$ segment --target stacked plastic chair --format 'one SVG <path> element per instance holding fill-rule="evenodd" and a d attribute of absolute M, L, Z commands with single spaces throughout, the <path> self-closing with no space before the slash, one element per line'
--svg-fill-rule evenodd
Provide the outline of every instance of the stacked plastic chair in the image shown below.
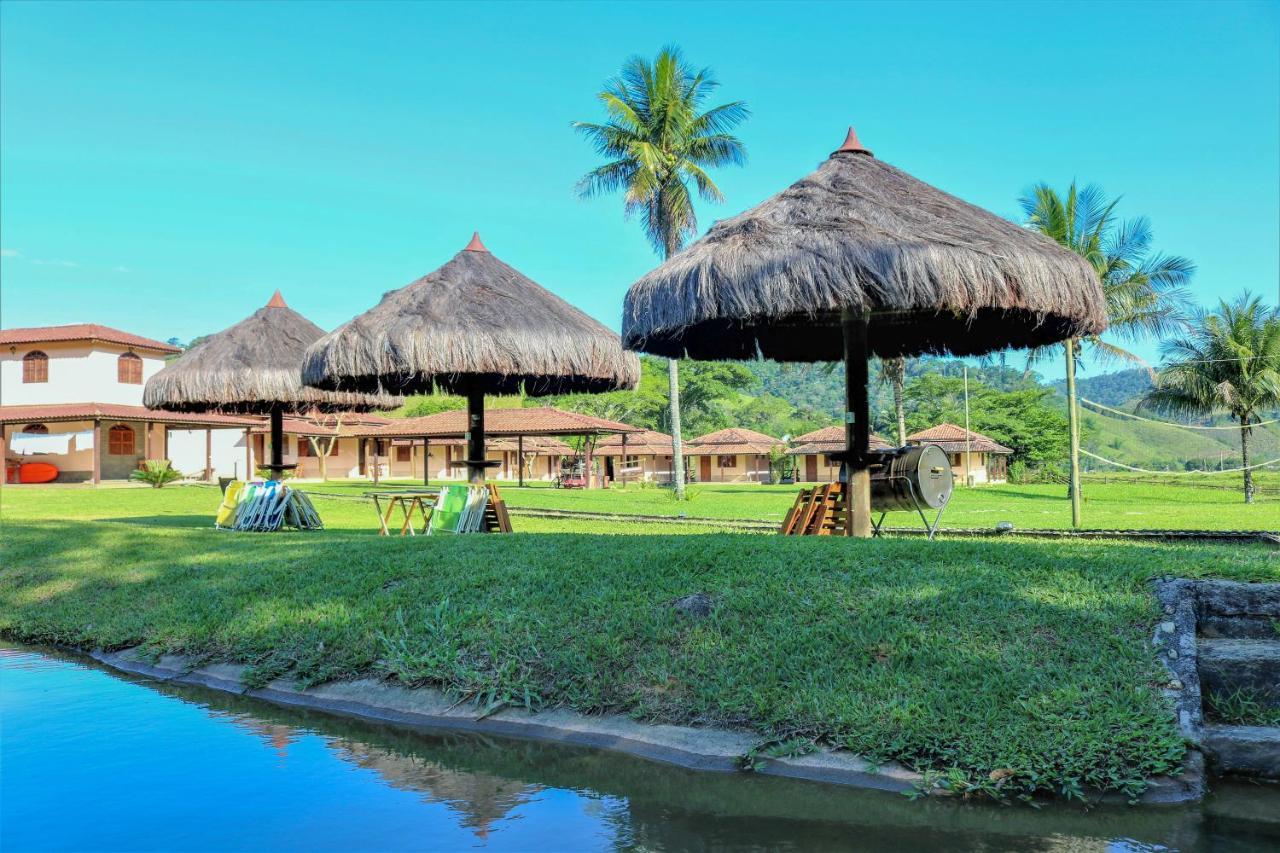
<path fill-rule="evenodd" d="M 323 524 L 313 505 L 305 493 L 289 487 L 278 481 L 235 481 L 228 485 L 215 520 L 215 528 L 247 532 L 274 532 L 286 527 L 302 530 L 323 530 Z"/>

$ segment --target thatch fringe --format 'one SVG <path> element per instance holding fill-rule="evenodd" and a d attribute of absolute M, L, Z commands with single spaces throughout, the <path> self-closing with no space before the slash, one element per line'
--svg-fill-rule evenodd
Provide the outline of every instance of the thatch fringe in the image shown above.
<path fill-rule="evenodd" d="M 392 396 L 325 392 L 302 385 L 300 369 L 305 348 L 324 335 L 324 330 L 283 304 L 277 295 L 269 306 L 264 306 L 247 319 L 211 337 L 184 353 L 148 380 L 144 392 L 144 406 L 171 411 L 265 414 L 276 408 L 288 413 L 304 414 L 313 411 L 363 411 L 393 408 L 403 402 Z"/>
<path fill-rule="evenodd" d="M 884 357 L 932 352 L 976 354 L 1002 348 L 1029 346 L 1102 331 L 1106 326 L 1105 302 L 1097 275 L 1084 260 L 1041 235 L 943 192 L 867 154 L 838 152 L 811 174 L 778 195 L 737 216 L 716 224 L 708 234 L 636 282 L 627 294 L 622 325 L 625 346 L 654 354 L 703 358 L 748 358 L 759 356 L 791 361 L 839 360 L 842 356 L 840 310 L 871 310 L 871 352 Z"/>
<path fill-rule="evenodd" d="M 368 392 L 425 393 L 437 390 L 460 394 L 477 387 L 490 394 L 526 393 L 533 396 L 577 392 L 597 392 L 635 388 L 641 374 L 636 356 L 623 350 L 619 336 L 481 248 L 465 249 L 439 269 L 404 287 L 386 294 L 378 305 L 334 331 L 309 349 L 303 365 L 303 381 L 319 388 Z"/>

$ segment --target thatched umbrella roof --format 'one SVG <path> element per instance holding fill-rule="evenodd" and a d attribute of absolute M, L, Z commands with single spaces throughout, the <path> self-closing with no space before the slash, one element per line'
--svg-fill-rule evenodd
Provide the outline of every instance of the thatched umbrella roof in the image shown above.
<path fill-rule="evenodd" d="M 302 379 L 314 387 L 369 392 L 429 392 L 439 389 L 455 394 L 479 390 L 491 394 L 525 393 L 539 395 L 631 389 L 638 384 L 640 373 L 637 357 L 623 350 L 618 335 L 489 253 L 477 237 L 442 267 L 400 289 L 385 294 L 379 304 L 314 344 L 307 352 Z"/>
<path fill-rule="evenodd" d="M 1105 302 L 1098 277 L 1087 262 L 1045 237 L 937 189 L 870 155 L 851 130 L 845 144 L 813 173 L 750 210 L 714 225 L 709 233 L 636 282 L 626 294 L 622 336 L 627 347 L 661 355 L 704 359 L 764 357 L 787 361 L 828 361 L 842 358 L 841 310 L 870 311 L 869 350 L 882 357 L 937 352 L 969 355 L 1054 342 L 1106 329 Z"/>
<path fill-rule="evenodd" d="M 278 289 L 268 303 L 248 318 L 192 347 L 149 379 L 144 390 L 144 404 L 151 408 L 183 412 L 217 412 L 243 414 L 266 414 L 277 410 L 298 415 L 314 411 L 363 411 L 394 408 L 402 402 L 393 396 L 327 392 L 303 386 L 300 370 L 305 349 L 323 336 L 325 331 L 287 306 Z"/>

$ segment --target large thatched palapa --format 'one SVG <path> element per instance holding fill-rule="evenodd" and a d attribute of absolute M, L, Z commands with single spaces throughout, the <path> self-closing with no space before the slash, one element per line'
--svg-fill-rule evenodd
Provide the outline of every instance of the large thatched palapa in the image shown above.
<path fill-rule="evenodd" d="M 284 414 L 306 414 L 313 411 L 364 411 L 394 407 L 402 401 L 390 395 L 326 392 L 303 385 L 300 372 L 305 349 L 324 335 L 324 330 L 288 307 L 278 289 L 268 303 L 248 318 L 191 348 L 148 380 L 144 390 L 144 406 L 170 411 L 270 415 L 272 428 L 272 462 L 265 467 L 278 471 L 287 467 L 282 464 L 282 427 Z"/>
<path fill-rule="evenodd" d="M 878 159 L 860 145 L 851 128 L 847 142 L 809 176 L 748 211 L 715 224 L 706 235 L 636 282 L 626 296 L 623 323 L 624 345 L 653 354 L 700 359 L 747 359 L 759 356 L 785 361 L 831 361 L 843 358 L 842 311 L 871 312 L 868 349 L 880 357 L 936 352 L 969 355 L 1054 342 L 1106 329 L 1105 301 L 1096 275 L 1087 262 L 1047 238 L 939 190 Z"/>
<path fill-rule="evenodd" d="M 492 255 L 474 234 L 470 244 L 438 270 L 384 296 L 380 303 L 311 346 L 303 367 L 303 382 L 323 389 L 364 392 L 423 393 L 440 390 L 468 396 L 468 464 L 473 482 L 484 482 L 484 394 L 526 393 L 534 396 L 575 392 L 602 392 L 636 387 L 640 374 L 638 358 L 624 351 L 616 334 Z"/>
<path fill-rule="evenodd" d="M 715 224 L 709 233 L 636 282 L 626 294 L 622 334 L 627 347 L 665 356 L 706 359 L 767 357 L 787 361 L 846 361 L 846 449 L 841 455 L 850 503 L 843 528 L 847 535 L 870 535 L 867 359 L 932 352 L 974 355 L 1001 349 L 1051 343 L 1106 329 L 1105 299 L 1098 278 L 1087 262 L 1038 234 L 945 193 L 874 157 L 850 130 L 844 144 L 812 174 L 747 212 Z"/>

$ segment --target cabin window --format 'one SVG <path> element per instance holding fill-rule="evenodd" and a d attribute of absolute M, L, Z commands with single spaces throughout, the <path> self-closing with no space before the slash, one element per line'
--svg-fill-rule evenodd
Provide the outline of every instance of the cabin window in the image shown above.
<path fill-rule="evenodd" d="M 717 463 L 719 468 L 733 468 L 737 467 L 737 455 L 721 455 L 717 457 L 718 462 Z"/>
<path fill-rule="evenodd" d="M 118 356 L 118 382 L 124 384 L 142 384 L 143 366 L 142 359 L 131 351 Z"/>
<path fill-rule="evenodd" d="M 48 383 L 48 357 L 43 351 L 29 351 L 23 358 L 23 383 Z"/>
<path fill-rule="evenodd" d="M 49 431 L 47 426 L 42 423 L 27 424 L 22 431 L 28 434 L 48 434 Z"/>
<path fill-rule="evenodd" d="M 129 426 L 122 424 L 116 424 L 109 429 L 108 436 L 108 455 L 122 455 L 131 456 L 135 454 L 135 430 Z"/>
<path fill-rule="evenodd" d="M 397 462 L 410 462 L 412 458 L 412 447 L 407 445 L 401 445 L 395 447 L 395 458 Z"/>
<path fill-rule="evenodd" d="M 299 458 L 308 457 L 312 457 L 316 455 L 313 451 L 311 440 L 307 437 L 299 436 L 297 439 L 297 451 L 296 456 Z"/>
<path fill-rule="evenodd" d="M 829 454 L 823 454 L 824 465 L 827 467 L 837 467 L 840 463 L 833 459 L 833 457 Z"/>
<path fill-rule="evenodd" d="M 640 456 L 626 456 L 623 461 L 623 467 L 628 469 L 633 468 L 641 468 Z"/>

